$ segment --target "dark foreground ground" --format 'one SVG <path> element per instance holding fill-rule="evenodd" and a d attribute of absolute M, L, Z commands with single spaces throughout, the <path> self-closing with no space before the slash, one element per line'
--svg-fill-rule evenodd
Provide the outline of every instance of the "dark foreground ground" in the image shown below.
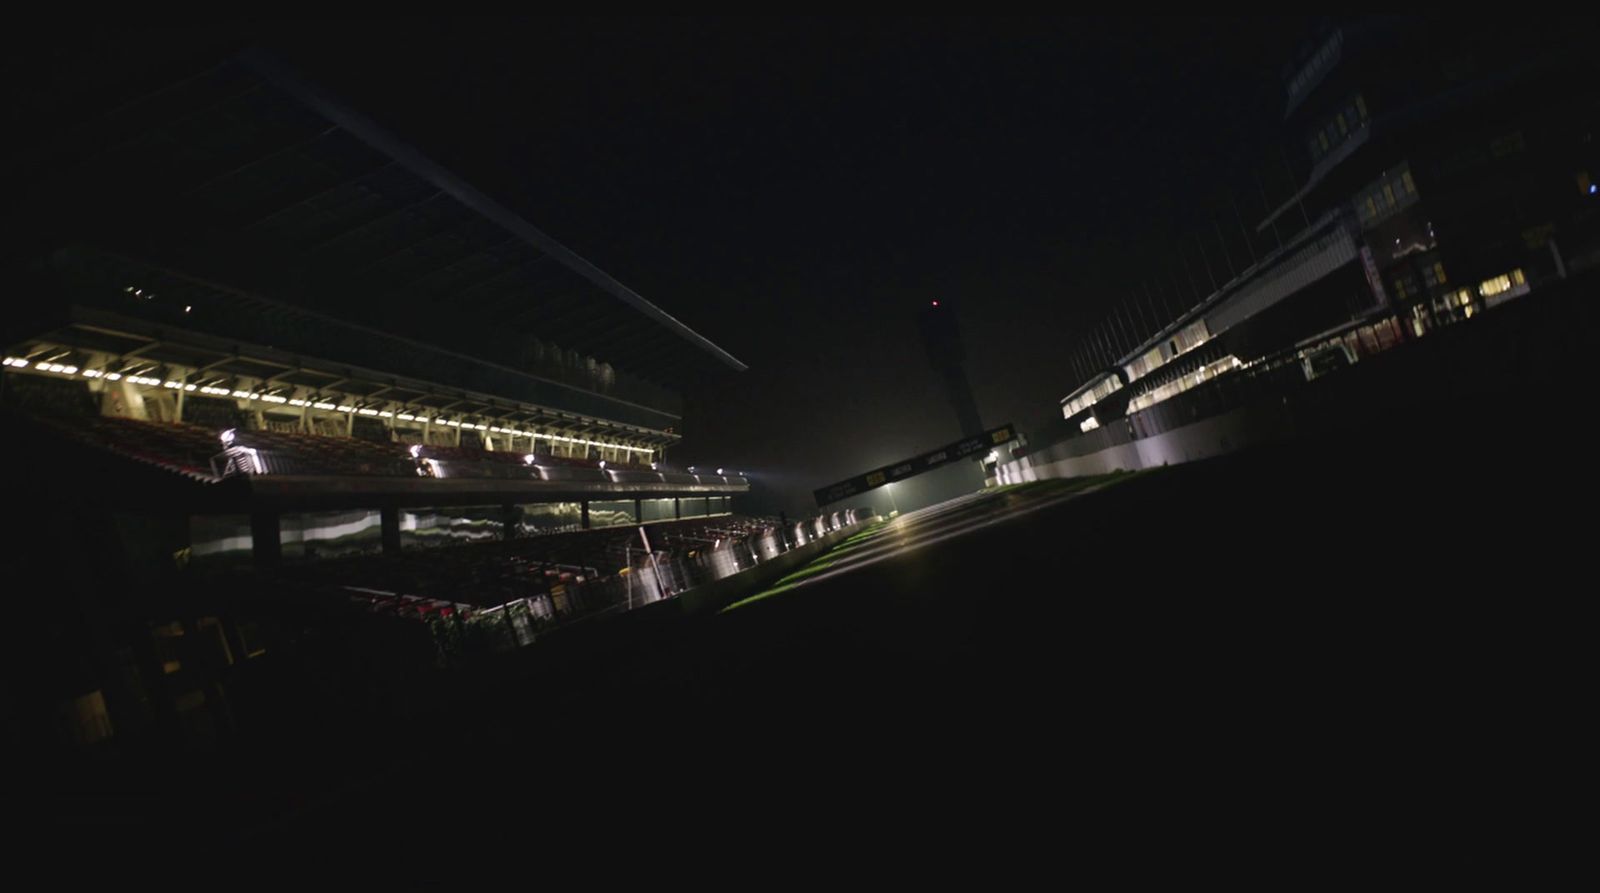
<path fill-rule="evenodd" d="M 1533 794 L 1565 789 L 1557 766 L 1591 713 L 1592 488 L 1584 437 L 1558 444 L 1498 428 L 1502 410 L 1452 406 L 1334 439 L 1113 479 L 1077 489 L 1056 482 L 978 498 L 937 517 L 893 523 L 868 545 L 908 544 L 710 618 L 603 626 L 476 683 L 471 697 L 440 713 L 355 724 L 333 716 L 266 730 L 216 756 L 161 759 L 43 781 L 48 833 L 58 840 L 135 843 L 142 848 L 237 846 L 261 852 L 405 852 L 415 847 L 502 847 L 552 860 L 669 836 L 716 849 L 749 837 L 775 841 L 917 841 L 942 848 L 998 839 L 1033 852 L 1140 847 L 1168 831 L 1285 851 L 1339 834 L 1384 847 L 1435 835 L 1440 814 L 1465 823 L 1549 814 L 1529 807 Z"/>

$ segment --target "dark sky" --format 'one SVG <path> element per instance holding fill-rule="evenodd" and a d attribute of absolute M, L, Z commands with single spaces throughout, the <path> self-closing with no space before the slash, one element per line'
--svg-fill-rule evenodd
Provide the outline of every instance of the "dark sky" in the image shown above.
<path fill-rule="evenodd" d="M 1061 348 L 1121 295 L 1129 264 L 1196 219 L 1229 181 L 1258 163 L 1283 108 L 1278 69 L 1310 27 L 1302 21 L 605 20 L 216 26 L 266 47 L 744 361 L 751 370 L 691 397 L 685 440 L 672 461 L 743 468 L 758 475 L 758 508 L 802 508 L 813 488 L 956 438 L 955 423 L 916 338 L 915 312 L 932 298 L 956 309 L 965 329 L 971 377 L 985 422 L 1029 425 L 1054 416 L 1058 399 L 1077 384 Z"/>

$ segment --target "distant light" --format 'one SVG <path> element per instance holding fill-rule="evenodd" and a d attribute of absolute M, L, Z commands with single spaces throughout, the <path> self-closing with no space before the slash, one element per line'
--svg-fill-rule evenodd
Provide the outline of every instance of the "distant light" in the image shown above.
<path fill-rule="evenodd" d="M 535 462 L 535 455 L 531 454 L 525 454 L 523 458 L 525 464 L 529 465 L 533 465 Z"/>
<path fill-rule="evenodd" d="M 192 311 L 192 305 L 185 305 L 184 312 L 188 313 Z"/>
<path fill-rule="evenodd" d="M 724 470 L 722 468 L 718 468 L 716 472 L 719 476 L 724 474 Z"/>
<path fill-rule="evenodd" d="M 688 473 L 694 474 L 696 467 L 691 465 L 687 469 Z"/>
<path fill-rule="evenodd" d="M 105 378 L 112 381 L 119 381 L 123 376 L 120 373 L 112 372 L 106 374 Z M 25 363 L 21 363 L 20 365 L 25 365 Z"/>
<path fill-rule="evenodd" d="M 421 445 L 413 445 L 409 447 L 409 452 L 412 458 L 416 458 L 420 456 L 421 449 Z"/>
<path fill-rule="evenodd" d="M 603 469 L 607 467 L 607 463 L 606 460 L 600 460 L 599 467 Z"/>
<path fill-rule="evenodd" d="M 1588 189 L 1588 193 L 1592 195 L 1596 194 L 1600 187 L 1595 184 L 1591 184 Z"/>
<path fill-rule="evenodd" d="M 225 446 L 232 444 L 236 436 L 236 429 L 231 428 L 223 431 L 219 434 L 222 444 Z"/>
<path fill-rule="evenodd" d="M 930 303 L 934 307 L 938 307 L 940 303 L 936 300 L 935 300 Z"/>

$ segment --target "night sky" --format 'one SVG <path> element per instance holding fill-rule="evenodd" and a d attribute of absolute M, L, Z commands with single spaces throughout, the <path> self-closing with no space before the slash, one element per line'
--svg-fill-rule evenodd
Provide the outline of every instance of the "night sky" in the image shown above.
<path fill-rule="evenodd" d="M 671 461 L 737 468 L 757 475 L 751 511 L 807 508 L 813 488 L 955 438 L 960 434 L 917 340 L 914 314 L 932 298 L 957 310 L 966 333 L 970 376 L 986 423 L 1038 424 L 1055 416 L 1057 401 L 1077 383 L 1061 347 L 1128 294 L 1128 266 L 1144 271 L 1180 232 L 1211 224 L 1219 199 L 1267 162 L 1283 107 L 1280 68 L 1311 27 L 1305 21 L 772 21 L 608 20 L 227 25 L 156 33 L 107 30 L 87 43 L 172 46 L 250 42 L 267 48 L 749 364 L 751 370 L 690 396 L 685 440 Z M 1239 194 L 1246 218 L 1262 206 L 1262 197 Z"/>

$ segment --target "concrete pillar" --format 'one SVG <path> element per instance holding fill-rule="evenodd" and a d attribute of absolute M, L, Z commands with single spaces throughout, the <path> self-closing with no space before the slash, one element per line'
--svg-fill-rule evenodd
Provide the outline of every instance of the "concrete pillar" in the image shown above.
<path fill-rule="evenodd" d="M 282 555 L 281 532 L 279 516 L 273 512 L 256 512 L 251 515 L 252 552 L 255 565 L 264 567 L 276 565 L 281 562 Z"/>
<path fill-rule="evenodd" d="M 395 507 L 386 507 L 381 509 L 381 525 L 382 553 L 388 555 L 398 555 L 401 551 L 401 543 L 399 523 L 399 509 Z"/>

